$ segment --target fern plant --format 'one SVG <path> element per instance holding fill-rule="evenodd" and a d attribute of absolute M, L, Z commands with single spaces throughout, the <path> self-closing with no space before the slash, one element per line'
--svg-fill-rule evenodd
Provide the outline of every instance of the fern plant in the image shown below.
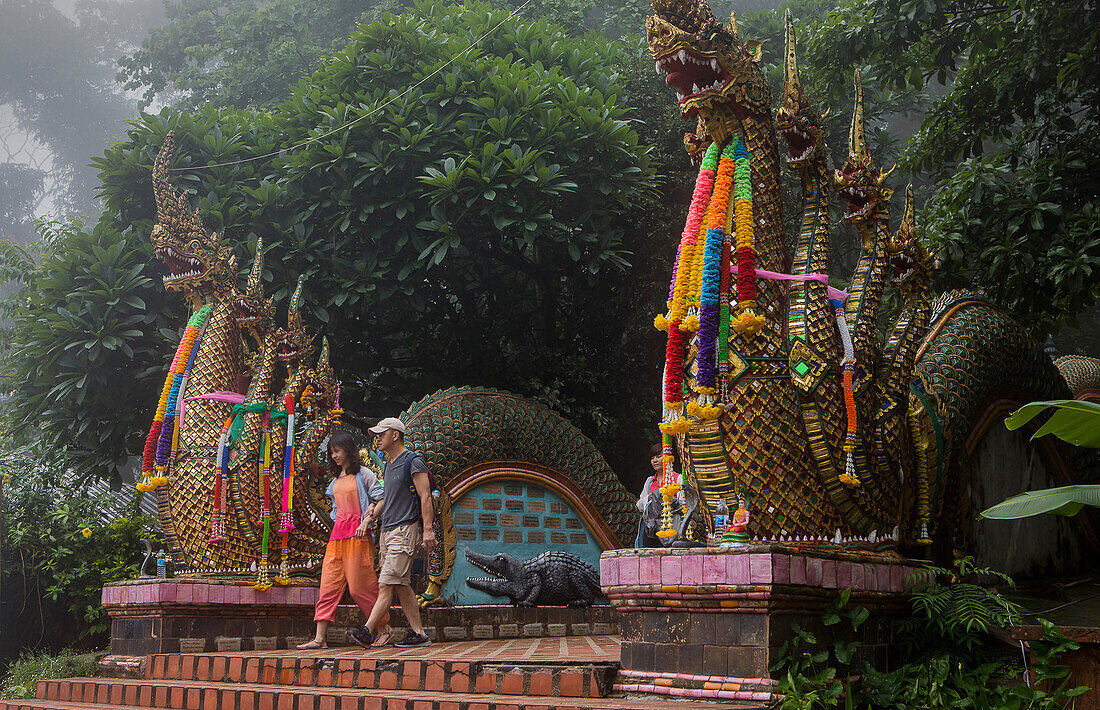
<path fill-rule="evenodd" d="M 770 667 L 779 679 L 776 707 L 785 710 L 813 710 L 829 708 L 865 708 L 887 710 L 923 710 L 969 708 L 976 710 L 1059 710 L 1073 706 L 1073 699 L 1088 689 L 1074 685 L 1067 667 L 1058 663 L 1061 654 L 1079 647 L 1043 619 L 1044 641 L 1031 643 L 1031 668 L 1036 682 L 1030 685 L 1012 682 L 1005 661 L 1013 661 L 1019 673 L 1025 671 L 1016 657 L 1006 658 L 1004 645 L 990 633 L 1017 623 L 1020 608 L 987 585 L 992 582 L 1014 587 L 1013 579 L 997 570 L 977 567 L 971 557 L 956 560 L 950 568 L 927 565 L 911 588 L 912 613 L 898 624 L 901 643 L 897 651 L 901 665 L 886 674 L 857 659 L 858 643 L 845 641 L 841 622 L 847 620 L 855 632 L 869 616 L 867 610 L 858 606 L 847 610 L 851 592 L 845 589 L 824 612 L 822 619 L 831 638 L 820 638 L 792 623 L 794 638 L 780 648 L 779 660 Z"/>
<path fill-rule="evenodd" d="M 988 634 L 993 629 L 1006 628 L 1017 622 L 1020 612 L 1020 607 L 983 582 L 996 582 L 1015 588 L 1015 583 L 1008 575 L 990 568 L 976 566 L 972 556 L 956 559 L 950 569 L 928 564 L 910 580 L 918 583 L 910 589 L 913 613 L 899 623 L 899 630 L 918 653 L 925 655 L 964 655 L 976 661 L 975 655 L 984 656 L 983 649 L 987 648 Z"/>

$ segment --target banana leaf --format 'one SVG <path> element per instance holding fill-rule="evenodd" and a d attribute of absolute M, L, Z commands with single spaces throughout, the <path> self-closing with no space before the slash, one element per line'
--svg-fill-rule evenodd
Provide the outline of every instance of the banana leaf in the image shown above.
<path fill-rule="evenodd" d="M 1018 429 L 1039 414 L 1051 408 L 1056 409 L 1051 417 L 1031 436 L 1032 440 L 1050 433 L 1073 445 L 1091 448 L 1100 448 L 1100 404 L 1076 400 L 1054 400 L 1043 402 L 1032 402 L 1020 408 L 1005 420 L 1006 427 L 1010 430 Z"/>
<path fill-rule="evenodd" d="M 1085 505 L 1100 506 L 1100 485 L 1073 485 L 1028 492 L 1012 497 L 981 512 L 979 517 L 989 519 L 1012 520 L 1047 513 L 1064 516 L 1075 516 Z"/>

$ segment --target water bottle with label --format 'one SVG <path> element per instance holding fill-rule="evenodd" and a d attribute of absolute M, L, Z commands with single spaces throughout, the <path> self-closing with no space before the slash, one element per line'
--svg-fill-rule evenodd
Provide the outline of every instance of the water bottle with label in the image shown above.
<path fill-rule="evenodd" d="M 728 507 L 724 499 L 720 499 L 715 510 L 715 534 L 720 535 L 725 531 L 729 524 L 729 512 Z"/>
<path fill-rule="evenodd" d="M 157 572 L 157 577 L 164 580 L 167 576 L 167 561 L 164 553 L 158 553 L 156 558 Z"/>

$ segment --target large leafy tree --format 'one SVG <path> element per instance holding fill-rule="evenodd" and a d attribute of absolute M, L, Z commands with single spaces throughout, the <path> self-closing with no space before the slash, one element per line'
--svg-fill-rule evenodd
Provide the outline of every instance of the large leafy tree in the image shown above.
<path fill-rule="evenodd" d="M 1028 0 L 949 2 L 945 0 L 855 0 L 833 12 L 815 41 L 814 50 L 826 65 L 875 63 L 884 81 L 902 91 L 929 85 L 942 87 L 906 153 L 909 168 L 926 171 L 938 181 L 922 226 L 941 248 L 947 284 L 974 284 L 1042 335 L 1093 304 L 1099 285 L 1094 273 L 1100 266 L 1100 150 L 1100 86 L 1095 79 L 1100 59 L 1100 8 L 1087 1 L 1039 2 Z"/>
<path fill-rule="evenodd" d="M 467 384 L 503 387 L 542 399 L 585 428 L 610 451 L 650 428 L 652 400 L 648 378 L 636 374 L 657 352 L 622 324 L 650 317 L 662 295 L 627 267 L 633 251 L 647 251 L 654 235 L 639 228 L 653 185 L 653 167 L 621 101 L 621 81 L 609 68 L 622 60 L 623 45 L 571 37 L 547 21 L 508 20 L 473 49 L 464 51 L 508 15 L 478 3 L 454 6 L 425 1 L 410 12 L 359 28 L 349 45 L 296 87 L 290 98 L 270 113 L 214 109 L 140 117 L 124 140 L 96 161 L 107 211 L 94 229 L 64 235 L 31 281 L 50 278 L 49 298 L 34 298 L 17 323 L 8 376 L 26 391 L 16 405 L 24 420 L 42 421 L 100 471 L 136 452 L 171 345 L 160 327 L 183 324 L 182 306 L 161 292 L 147 239 L 155 217 L 148 170 L 168 130 L 175 129 L 180 153 L 173 179 L 191 193 L 209 226 L 228 238 L 242 256 L 263 235 L 272 292 L 283 298 L 298 275 L 307 274 L 307 299 L 318 324 L 328 329 L 351 408 L 370 413 L 392 412 L 438 387 Z M 91 321 L 78 329 L 86 338 L 63 349 L 74 361 L 45 357 L 56 346 L 46 324 L 65 299 L 101 299 L 101 308 L 66 308 Z M 69 247 L 82 244 L 91 249 L 120 245 L 111 255 L 116 272 L 134 280 L 119 293 L 84 281 L 100 256 Z M 63 381 L 81 377 L 82 400 L 64 391 Z M 113 326 L 141 331 L 115 344 Z"/>
<path fill-rule="evenodd" d="M 386 0 L 366 3 L 354 0 L 332 0 L 324 3 L 311 0 L 165 0 L 166 23 L 152 31 L 140 46 L 120 60 L 119 77 L 129 89 L 143 89 L 146 106 L 157 96 L 181 108 L 196 108 L 208 103 L 224 107 L 273 108 L 281 103 L 298 78 L 315 70 L 323 58 L 343 46 L 361 18 L 377 13 L 378 9 L 398 9 L 407 3 Z"/>
<path fill-rule="evenodd" d="M 124 130 L 124 121 L 137 105 L 114 84 L 115 60 L 124 50 L 127 36 L 139 35 L 159 18 L 157 4 L 138 0 L 76 0 L 63 10 L 47 0 L 7 0 L 0 5 L 0 103 L 0 226 L 0 238 L 24 241 L 34 236 L 31 219 L 45 203 L 56 213 L 95 214 L 95 172 L 88 164 L 88 156 L 101 151 Z"/>

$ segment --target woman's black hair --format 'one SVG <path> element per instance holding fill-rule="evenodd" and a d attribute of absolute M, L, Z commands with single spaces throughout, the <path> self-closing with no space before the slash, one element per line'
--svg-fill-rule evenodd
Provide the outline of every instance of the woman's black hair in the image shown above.
<path fill-rule="evenodd" d="M 357 473 L 362 465 L 359 448 L 355 440 L 347 431 L 337 430 L 330 435 L 327 453 L 330 474 L 338 475 L 341 470 L 332 459 L 331 454 L 334 446 L 344 450 L 348 457 L 346 468 L 352 474 Z"/>
<path fill-rule="evenodd" d="M 663 454 L 663 448 L 662 444 L 653 444 L 650 448 L 649 454 L 649 458 Z"/>

